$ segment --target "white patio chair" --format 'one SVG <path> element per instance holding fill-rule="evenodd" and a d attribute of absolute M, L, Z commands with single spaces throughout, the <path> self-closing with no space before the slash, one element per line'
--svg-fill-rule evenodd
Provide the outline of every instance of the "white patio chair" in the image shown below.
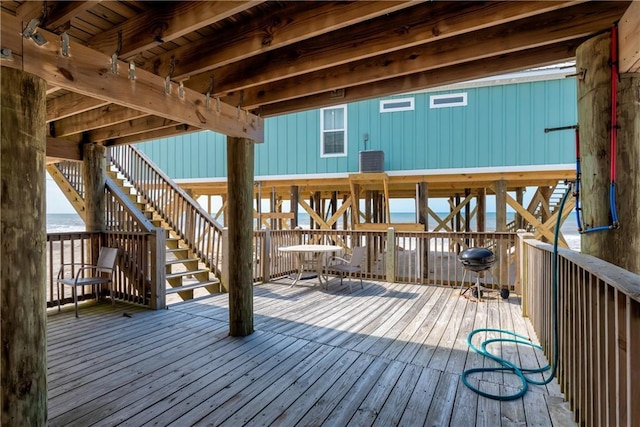
<path fill-rule="evenodd" d="M 354 274 L 359 273 L 361 288 L 363 288 L 362 275 L 362 267 L 366 258 L 366 247 L 353 247 L 351 255 L 348 259 L 335 256 L 330 258 L 329 262 L 340 261 L 337 263 L 327 265 L 327 274 L 330 274 L 339 276 L 341 285 L 343 284 L 343 277 L 348 277 L 349 290 L 351 293 L 351 279 Z"/>
<path fill-rule="evenodd" d="M 95 287 L 105 284 L 109 284 L 110 297 L 113 306 L 115 303 L 113 292 L 113 274 L 115 270 L 115 264 L 118 252 L 118 248 L 101 247 L 96 265 L 73 263 L 62 264 L 58 273 L 57 281 L 58 301 L 58 312 L 61 308 L 61 285 L 72 287 L 75 307 L 75 316 L 78 317 L 78 303 L 77 299 L 78 287 L 87 286 Z M 79 266 L 73 277 L 64 278 L 65 267 L 69 267 L 73 268 Z"/>

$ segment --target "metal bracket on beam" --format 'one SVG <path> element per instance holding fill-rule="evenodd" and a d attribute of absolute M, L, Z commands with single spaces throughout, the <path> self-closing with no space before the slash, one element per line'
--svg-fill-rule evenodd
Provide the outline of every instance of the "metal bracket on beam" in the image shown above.
<path fill-rule="evenodd" d="M 135 80 L 135 64 L 132 60 L 130 63 L 129 61 L 129 79 L 131 80 Z"/>
<path fill-rule="evenodd" d="M 70 46 L 69 37 L 68 33 L 65 32 L 61 34 L 61 55 L 64 57 L 69 57 L 69 52 Z"/>
<path fill-rule="evenodd" d="M 23 37 L 28 39 L 32 37 L 40 22 L 37 18 L 32 18 L 25 28 L 22 33 Z"/>
<path fill-rule="evenodd" d="M 1 48 L 0 51 L 0 59 L 4 60 L 13 61 L 14 57 L 13 59 L 12 50 L 9 48 Z"/>

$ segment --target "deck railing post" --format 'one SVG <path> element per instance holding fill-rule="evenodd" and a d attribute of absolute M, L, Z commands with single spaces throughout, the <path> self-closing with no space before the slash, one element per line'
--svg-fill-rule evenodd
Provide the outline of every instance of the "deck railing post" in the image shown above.
<path fill-rule="evenodd" d="M 260 255 L 262 270 L 263 283 L 266 283 L 270 281 L 270 264 L 271 242 L 271 231 L 268 227 L 264 227 L 264 236 L 262 240 L 261 250 Z"/>
<path fill-rule="evenodd" d="M 526 239 L 534 239 L 534 234 L 519 229 L 517 233 L 518 241 L 517 247 L 518 257 L 516 263 L 517 268 L 515 288 L 515 292 L 521 295 L 522 299 L 522 303 L 521 305 L 523 316 L 528 318 L 528 291 L 529 287 L 528 268 L 528 245 L 524 243 Z"/>
<path fill-rule="evenodd" d="M 385 256 L 386 274 L 386 281 L 390 283 L 395 283 L 395 255 L 396 249 L 395 240 L 395 230 L 392 226 L 387 229 L 387 233 L 386 252 Z"/>
<path fill-rule="evenodd" d="M 161 227 L 155 228 L 155 234 L 151 234 L 149 251 L 151 258 L 150 262 L 151 286 L 151 298 L 150 305 L 152 309 L 161 309 L 166 308 L 166 289 L 165 280 L 166 282 L 165 260 L 166 256 L 165 241 L 165 230 Z"/>
<path fill-rule="evenodd" d="M 228 227 L 224 227 L 222 231 L 222 252 L 221 275 L 221 283 L 223 288 L 228 290 L 229 280 L 229 236 Z"/>

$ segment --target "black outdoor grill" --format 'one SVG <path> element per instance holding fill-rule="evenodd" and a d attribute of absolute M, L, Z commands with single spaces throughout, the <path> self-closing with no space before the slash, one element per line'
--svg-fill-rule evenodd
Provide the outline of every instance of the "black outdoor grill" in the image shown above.
<path fill-rule="evenodd" d="M 467 249 L 461 252 L 458 258 L 465 270 L 472 271 L 477 273 L 488 270 L 493 267 L 496 262 L 495 254 L 490 250 L 486 248 L 480 248 L 476 247 Z M 480 284 L 479 275 L 476 278 L 475 288 L 472 292 L 473 296 L 479 299 L 482 297 L 482 293 Z M 500 291 L 500 295 L 504 299 L 508 298 L 509 294 L 509 290 L 505 288 Z M 470 288 L 474 286 L 472 285 L 464 291 L 463 294 Z"/>

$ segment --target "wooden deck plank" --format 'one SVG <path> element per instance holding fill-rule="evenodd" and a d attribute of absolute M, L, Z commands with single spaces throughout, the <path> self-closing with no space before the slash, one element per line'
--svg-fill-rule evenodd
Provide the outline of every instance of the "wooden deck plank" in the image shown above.
<path fill-rule="evenodd" d="M 228 370 L 215 370 L 205 374 L 199 378 L 173 393 L 170 398 L 157 401 L 144 413 L 139 413 L 134 417 L 129 418 L 121 424 L 135 426 L 145 423 L 168 425 L 172 423 L 176 425 L 190 425 L 207 415 L 208 412 L 224 402 L 229 396 L 245 387 L 248 383 L 291 356 L 297 352 L 301 351 L 308 343 L 289 337 L 285 337 L 274 342 L 270 341 L 270 345 L 260 351 L 252 351 L 238 356 Z M 308 346 L 305 352 L 311 350 Z M 174 408 L 181 408 L 177 412 Z M 237 363 L 241 359 L 243 363 Z"/>
<path fill-rule="evenodd" d="M 49 389 L 49 426 L 171 425 L 220 424 L 231 425 L 380 425 L 546 425 L 561 424 L 572 417 L 563 400 L 553 395 L 556 385 L 532 387 L 524 398 L 513 402 L 500 402 L 480 397 L 462 384 L 460 377 L 463 367 L 482 366 L 487 362 L 468 351 L 466 336 L 473 327 L 511 328 L 529 335 L 530 327 L 521 316 L 517 298 L 507 300 L 491 299 L 478 303 L 460 296 L 459 289 L 368 281 L 363 289 L 323 289 L 307 286 L 289 287 L 278 282 L 254 287 L 256 332 L 247 338 L 228 337 L 228 295 L 216 295 L 175 304 L 168 310 L 150 311 L 120 303 L 112 310 L 110 304 L 85 304 L 78 320 L 70 310 L 50 313 L 48 325 Z M 528 347 L 502 345 L 501 354 L 531 367 L 546 359 Z M 494 377 L 477 375 L 469 380 L 495 392 L 514 392 L 516 383 L 506 375 L 500 375 L 504 385 Z"/>
<path fill-rule="evenodd" d="M 187 412 L 167 425 L 181 426 L 190 425 L 197 423 L 210 423 L 218 419 L 223 420 L 231 416 L 247 402 L 251 401 L 261 391 L 282 376 L 294 369 L 297 364 L 292 362 L 305 359 L 319 350 L 327 350 L 317 343 L 294 340 L 293 344 L 284 349 L 268 360 L 263 362 L 243 376 L 230 376 L 230 381 L 221 388 L 216 384 L 213 388 L 209 386 L 190 396 L 189 400 L 197 403 Z M 166 413 L 158 419 L 163 424 L 167 422 Z"/>
<path fill-rule="evenodd" d="M 336 381 L 329 388 L 316 402 L 299 421 L 296 425 L 310 425 L 317 426 L 322 425 L 329 416 L 336 411 L 336 408 L 358 380 L 364 377 L 366 372 L 371 376 L 376 375 L 384 369 L 386 361 L 367 355 L 361 355 L 347 371 Z M 283 416 L 273 425 L 292 425 Z"/>
<path fill-rule="evenodd" d="M 243 396 L 253 404 L 247 408 L 242 401 L 236 398 L 228 400 L 201 420 L 201 422 L 214 422 L 219 425 L 232 427 L 240 425 L 245 425 L 259 412 L 269 404 L 283 391 L 295 385 L 298 381 L 302 381 L 306 374 L 319 375 L 338 359 L 346 351 L 326 346 L 320 346 L 307 357 L 303 359 L 296 355 L 286 362 L 295 362 L 291 364 L 286 363 L 282 374 L 278 374 L 274 381 L 254 383 L 242 391 Z M 270 371 L 269 375 L 274 374 Z"/>
<path fill-rule="evenodd" d="M 422 370 L 415 387 L 407 404 L 398 425 L 407 427 L 424 425 L 426 418 L 434 397 L 437 385 L 441 376 L 441 372 L 426 368 L 422 368 Z"/>
<path fill-rule="evenodd" d="M 332 385 L 353 365 L 360 355 L 356 352 L 346 350 L 335 362 L 328 364 L 323 360 L 321 366 L 328 365 L 325 369 L 310 370 L 307 376 L 279 393 L 279 395 L 246 425 L 293 425 L 297 423 Z"/>
<path fill-rule="evenodd" d="M 248 352 L 250 347 L 260 352 L 270 345 L 268 335 L 260 332 L 242 339 L 227 339 L 225 343 L 212 351 L 208 346 L 192 353 L 182 360 L 182 365 L 169 371 L 161 370 L 156 370 L 138 381 L 128 383 L 102 399 L 96 408 L 86 405 L 77 409 L 58 418 L 56 422 L 60 421 L 60 425 L 71 425 L 72 420 L 77 425 L 90 425 L 92 420 L 100 419 L 115 424 L 125 421 L 130 414 L 145 411 L 152 403 L 169 397 L 173 390 L 179 390 L 214 370 L 231 369 L 236 357 Z"/>

